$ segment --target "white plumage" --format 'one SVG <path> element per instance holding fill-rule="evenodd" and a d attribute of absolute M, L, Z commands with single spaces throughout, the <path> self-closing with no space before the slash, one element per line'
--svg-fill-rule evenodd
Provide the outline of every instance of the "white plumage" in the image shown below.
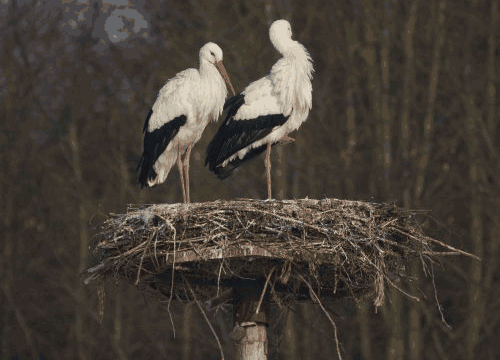
<path fill-rule="evenodd" d="M 200 139 L 203 132 L 210 119 L 215 121 L 221 115 L 227 91 L 224 79 L 235 93 L 222 61 L 223 53 L 219 46 L 214 43 L 209 42 L 200 49 L 200 68 L 184 70 L 168 81 L 160 91 L 146 119 L 144 126 L 144 150 L 138 165 L 140 186 L 152 186 L 164 183 L 171 168 L 177 162 L 179 169 L 184 202 L 190 202 L 189 189 L 189 158 L 192 147 Z M 185 153 L 184 161 L 180 157 Z"/>
<path fill-rule="evenodd" d="M 303 45 L 291 38 L 292 34 L 289 22 L 285 20 L 277 20 L 271 25 L 269 33 L 271 42 L 283 57 L 275 63 L 271 70 L 270 74 L 248 85 L 241 93 L 227 101 L 224 107 L 227 111 L 226 118 L 208 147 L 206 161 L 210 170 L 220 178 L 228 177 L 232 171 L 243 163 L 267 150 L 265 161 L 268 184 L 268 197 L 271 198 L 270 159 L 270 152 L 271 146 L 280 141 L 288 142 L 294 140 L 287 135 L 297 129 L 306 119 L 312 106 L 312 86 L 311 82 L 313 70 L 312 59 Z"/>

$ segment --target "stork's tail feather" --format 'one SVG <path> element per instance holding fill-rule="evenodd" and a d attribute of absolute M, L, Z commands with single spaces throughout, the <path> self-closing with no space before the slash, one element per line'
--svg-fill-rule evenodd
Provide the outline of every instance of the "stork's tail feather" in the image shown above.
<path fill-rule="evenodd" d="M 150 187 L 164 183 L 171 169 L 175 164 L 178 156 L 177 151 L 172 147 L 165 150 L 158 158 L 154 160 L 148 154 L 143 154 L 139 162 L 137 169 L 139 172 L 139 182 L 141 187 L 148 186 Z"/>
<path fill-rule="evenodd" d="M 227 111 L 226 117 L 214 137 L 211 141 L 208 146 L 207 151 L 205 162 L 205 166 L 209 165 L 208 166 L 211 172 L 217 173 L 217 167 L 222 163 L 222 159 L 225 155 L 223 150 L 226 146 L 225 143 L 226 139 L 225 128 L 229 120 L 235 115 L 237 111 L 244 103 L 244 97 L 240 92 L 237 95 L 230 98 L 225 102 L 224 106 L 224 110 Z"/>
<path fill-rule="evenodd" d="M 155 182 L 153 181 L 157 178 L 157 174 L 152 166 L 154 165 L 147 155 L 143 154 L 141 157 L 135 172 L 139 172 L 139 177 L 138 181 L 142 189 L 145 186 L 149 186 L 150 182 Z"/>
<path fill-rule="evenodd" d="M 234 116 L 236 112 L 244 102 L 244 95 L 241 94 L 241 92 L 226 100 L 224 106 L 224 110 L 231 108 L 230 112 L 231 112 L 230 116 Z"/>
<path fill-rule="evenodd" d="M 265 151 L 267 146 L 266 144 L 265 144 L 258 147 L 250 149 L 243 158 L 236 157 L 223 166 L 222 165 L 211 162 L 209 158 L 207 158 L 208 167 L 210 171 L 216 174 L 219 179 L 224 179 L 231 175 L 233 171 L 243 164 L 255 158 Z"/>

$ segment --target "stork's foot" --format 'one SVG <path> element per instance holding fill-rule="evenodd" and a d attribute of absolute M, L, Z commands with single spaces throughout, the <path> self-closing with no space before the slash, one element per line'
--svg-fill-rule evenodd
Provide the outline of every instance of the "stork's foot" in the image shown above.
<path fill-rule="evenodd" d="M 282 145 L 288 144 L 294 142 L 295 140 L 295 139 L 290 137 L 287 135 L 284 136 L 280 139 L 278 141 L 279 144 Z"/>

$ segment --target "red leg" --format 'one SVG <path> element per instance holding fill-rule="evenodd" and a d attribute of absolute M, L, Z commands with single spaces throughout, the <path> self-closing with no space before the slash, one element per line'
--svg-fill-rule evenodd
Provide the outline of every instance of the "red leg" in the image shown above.
<path fill-rule="evenodd" d="M 184 181 L 183 168 L 181 158 L 181 148 L 182 147 L 178 146 L 177 167 L 178 165 L 181 183 L 182 192 L 183 196 L 183 202 L 186 203 L 186 193 Z"/>
<path fill-rule="evenodd" d="M 193 146 L 192 144 L 187 147 L 187 148 L 183 163 L 184 163 L 185 182 L 186 184 L 185 188 L 186 194 L 186 202 L 190 204 L 190 193 L 189 172 L 189 168 L 190 154 Z"/>
<path fill-rule="evenodd" d="M 270 157 L 271 151 L 271 144 L 269 143 L 268 142 L 267 147 L 265 161 L 267 180 L 267 185 L 268 199 L 272 199 L 271 190 L 271 161 Z"/>

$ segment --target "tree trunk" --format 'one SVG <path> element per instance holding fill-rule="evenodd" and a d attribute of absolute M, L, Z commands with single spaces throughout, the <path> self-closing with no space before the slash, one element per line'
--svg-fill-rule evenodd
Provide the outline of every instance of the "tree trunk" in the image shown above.
<path fill-rule="evenodd" d="M 359 324 L 360 328 L 360 350 L 363 360 L 367 360 L 372 359 L 372 346 L 371 341 L 370 320 L 370 310 L 372 307 L 370 303 L 364 302 L 359 305 L 357 312 L 357 320 Z"/>
<path fill-rule="evenodd" d="M 480 173 L 479 144 L 477 124 L 481 121 L 478 110 L 474 104 L 474 96 L 470 93 L 463 96 L 463 98 L 467 112 L 465 125 L 467 137 L 468 148 L 468 156 L 470 160 L 469 173 L 469 177 L 471 185 L 471 193 L 470 216 L 471 220 L 470 231 L 470 236 L 472 240 L 472 253 L 478 257 L 483 258 L 483 231 L 482 204 L 480 190 Z M 483 325 L 485 305 L 481 289 L 483 280 L 482 265 L 480 261 L 472 260 L 469 272 L 471 276 L 469 290 L 469 302 L 470 310 L 468 322 L 468 331 L 466 344 L 467 352 L 467 358 L 471 360 L 475 358 L 475 349 L 480 339 L 480 332 Z"/>
<path fill-rule="evenodd" d="M 5 180 L 1 185 L 4 195 L 4 214 L 3 221 L 4 227 L 2 259 L 2 266 L 0 269 L 4 275 L 3 281 L 7 287 L 13 282 L 12 269 L 14 245 L 13 241 L 12 224 L 14 213 L 14 196 L 15 192 L 10 186 L 16 186 L 14 182 L 7 183 Z M 10 64 L 6 72 L 8 80 L 8 92 L 4 102 L 6 117 L 14 118 L 16 110 L 16 102 L 17 86 L 18 82 L 14 64 Z M 3 321 L 1 338 L 2 352 L 2 360 L 11 359 L 9 348 L 9 333 L 11 312 L 7 302 L 6 296 L 2 296 Z M 15 159 L 11 151 L 5 151 L 1 154 L 6 168 L 5 172 L 11 176 L 2 179 L 4 180 L 11 178 L 15 179 L 17 174 L 13 170 L 17 167 L 10 164 Z"/>
<path fill-rule="evenodd" d="M 368 89 L 370 96 L 370 106 L 378 124 L 382 124 L 381 111 L 380 78 L 377 66 L 376 39 L 378 32 L 377 16 L 375 14 L 372 1 L 370 0 L 363 0 L 362 3 L 365 15 L 365 37 L 366 46 L 361 50 L 361 54 L 367 64 L 368 70 Z M 377 186 L 380 185 L 379 172 L 379 167 L 383 167 L 383 157 L 379 147 L 375 152 L 375 174 L 378 180 L 371 182 L 372 187 L 371 192 L 376 193 Z M 380 132 L 378 128 L 374 130 L 379 134 L 377 146 L 380 147 L 383 143 L 380 138 Z"/>
<path fill-rule="evenodd" d="M 466 126 L 468 137 L 467 141 L 468 156 L 470 160 L 469 173 L 469 177 L 471 184 L 471 194 L 470 217 L 471 217 L 470 236 L 472 240 L 472 253 L 478 257 L 483 258 L 483 231 L 482 208 L 481 194 L 479 188 L 479 175 L 480 171 L 479 158 L 479 147 L 478 130 L 476 127 L 480 120 L 478 112 L 474 105 L 474 97 L 470 94 L 464 97 L 467 109 Z M 475 358 L 475 348 L 479 341 L 480 331 L 482 327 L 484 318 L 484 300 L 482 295 L 481 286 L 483 280 L 482 265 L 481 261 L 472 260 L 469 273 L 471 274 L 469 290 L 469 303 L 470 309 L 468 325 L 467 348 L 467 358 L 471 360 Z"/>
<path fill-rule="evenodd" d="M 286 354 L 287 359 L 293 360 L 297 359 L 297 348 L 296 344 L 297 340 L 295 325 L 295 316 L 293 312 L 289 310 L 288 313 L 285 329 L 285 337 L 286 351 L 282 351 Z"/>
<path fill-rule="evenodd" d="M 412 100 L 414 79 L 414 62 L 413 39 L 418 4 L 418 0 L 414 0 L 411 4 L 408 18 L 405 29 L 405 47 L 406 59 L 405 68 L 403 98 L 400 145 L 403 160 L 402 164 L 403 170 L 403 181 L 405 185 L 403 196 L 403 205 L 405 209 L 410 209 L 412 205 L 410 192 L 411 182 L 411 164 L 409 155 L 410 153 L 410 122 L 411 112 L 410 112 Z M 419 306 L 410 299 L 408 304 L 409 310 L 408 327 L 409 359 L 416 360 L 420 359 L 420 320 L 421 316 Z M 419 274 L 419 265 L 415 260 L 411 266 L 411 275 L 416 278 Z M 411 290 L 418 291 L 415 287 L 411 286 Z"/>
<path fill-rule="evenodd" d="M 346 112 L 347 126 L 347 140 L 344 151 L 341 156 L 344 161 L 346 173 L 349 174 L 354 155 L 356 151 L 357 140 L 356 133 L 356 110 L 354 104 L 358 81 L 353 67 L 354 61 L 354 50 L 360 44 L 356 34 L 357 28 L 357 24 L 349 21 L 347 17 L 343 17 L 344 25 L 348 47 L 348 61 L 345 62 L 345 70 L 348 74 L 345 85 L 346 98 L 347 104 Z M 360 350 L 363 360 L 372 359 L 370 324 L 370 304 L 366 302 L 361 302 L 358 307 L 357 312 L 357 320 L 359 324 L 359 335 L 361 346 Z M 345 180 L 345 187 L 348 198 L 354 199 L 355 195 L 355 184 L 351 176 L 347 176 Z"/>
<path fill-rule="evenodd" d="M 390 95 L 390 42 L 391 36 L 394 32 L 394 16 L 397 7 L 395 1 L 389 0 L 384 0 L 384 11 L 383 26 L 380 30 L 380 48 L 381 83 L 380 112 L 377 118 L 382 126 L 377 128 L 380 149 L 377 156 L 379 165 L 383 170 L 382 182 L 384 191 L 383 196 L 384 199 L 389 199 L 393 197 L 393 192 L 391 184 L 392 151 L 391 138 L 393 124 L 392 114 L 394 114 L 394 107 Z M 404 358 L 405 352 L 404 326 L 403 299 L 401 293 L 393 287 L 390 288 L 390 296 L 391 310 L 387 312 L 387 319 L 391 326 L 391 333 L 388 347 L 387 358 L 391 360 Z"/>
<path fill-rule="evenodd" d="M 80 152 L 80 147 L 77 134 L 77 123 L 72 114 L 72 108 L 69 104 L 64 112 L 70 117 L 69 134 L 69 138 L 72 157 L 72 164 L 75 181 L 78 191 L 78 198 L 79 206 L 78 215 L 79 221 L 78 225 L 80 250 L 79 263 L 79 268 L 82 269 L 86 264 L 87 259 L 88 239 L 87 227 L 89 215 L 85 205 L 85 194 L 83 190 L 85 185 L 83 181 Z M 84 329 L 84 316 L 85 312 L 84 305 L 80 303 L 76 305 L 76 312 L 75 331 L 77 343 L 78 355 L 79 359 L 83 360 L 87 359 Z M 80 284 L 77 287 L 78 296 L 82 299 L 84 290 Z"/>
<path fill-rule="evenodd" d="M 475 103 L 475 97 L 472 89 L 472 84 L 475 79 L 472 78 L 473 61 L 472 54 L 474 43 L 474 38 L 469 30 L 465 46 L 465 56 L 464 60 L 465 66 L 463 75 L 465 94 L 462 92 L 462 100 L 466 111 L 465 124 L 465 140 L 467 144 L 467 152 L 469 164 L 470 206 L 470 237 L 472 240 L 472 253 L 482 259 L 484 251 L 483 237 L 482 195 L 480 189 L 481 183 L 480 174 L 482 171 L 480 165 L 480 146 L 479 142 L 481 118 L 481 114 Z M 469 315 L 467 323 L 466 353 L 467 359 L 472 360 L 476 358 L 476 348 L 480 341 L 480 334 L 484 321 L 484 311 L 485 307 L 484 296 L 482 292 L 483 280 L 482 261 L 471 260 L 469 271 L 470 276 L 468 293 L 469 297 Z M 476 8 L 476 4 L 472 3 L 472 9 Z M 472 23 L 468 27 L 473 28 Z"/>
<path fill-rule="evenodd" d="M 126 200 L 126 196 L 129 184 L 129 177 L 128 168 L 126 162 L 126 144 L 125 142 L 126 136 L 125 132 L 127 127 L 120 123 L 120 111 L 118 107 L 114 107 L 111 112 L 111 123 L 115 126 L 116 132 L 119 136 L 120 142 L 118 156 L 120 183 L 120 189 L 119 206 L 123 206 Z M 119 359 L 123 360 L 127 359 L 126 352 L 123 348 L 122 343 L 123 334 L 122 317 L 122 287 L 118 285 L 115 300 L 114 329 L 114 337 L 113 341 L 115 350 L 118 354 Z"/>
<path fill-rule="evenodd" d="M 423 134 L 424 132 L 424 144 L 421 150 L 421 156 L 418 165 L 418 172 L 415 190 L 415 198 L 420 200 L 423 194 L 425 179 L 425 172 L 426 172 L 432 144 L 431 140 L 433 129 L 433 122 L 434 118 L 433 114 L 436 96 L 439 72 L 441 63 L 440 59 L 441 55 L 441 49 L 445 39 L 445 29 L 444 25 L 445 19 L 445 15 L 444 11 L 446 6 L 446 0 L 440 0 L 438 7 L 438 25 L 436 30 L 437 32 L 435 38 L 433 57 L 428 95 L 428 101 L 424 123 Z"/>
<path fill-rule="evenodd" d="M 114 347 L 117 353 L 118 353 L 119 359 L 123 360 L 127 360 L 126 352 L 123 350 L 122 345 L 122 297 L 121 287 L 122 286 L 118 285 L 118 290 L 116 293 L 115 303 L 114 326 L 114 337 L 113 341 L 114 343 Z"/>
<path fill-rule="evenodd" d="M 320 345 L 320 340 L 318 337 L 316 332 L 313 332 L 312 326 L 312 322 L 308 324 L 308 329 L 302 332 L 301 340 L 299 346 L 300 360 L 313 360 L 321 358 Z M 308 303 L 300 304 L 300 318 L 302 322 L 307 323 L 309 319 L 315 319 L 314 304 Z M 314 343 L 317 346 L 313 346 Z"/>
<path fill-rule="evenodd" d="M 500 16 L 499 11 L 499 0 L 492 0 L 491 7 L 491 18 L 488 55 L 488 85 L 487 92 L 488 106 L 487 129 L 491 144 L 496 144 L 495 134 L 497 123 L 495 120 L 496 112 L 495 106 L 496 92 L 495 83 L 496 79 L 495 68 L 495 56 L 496 48 L 495 37 L 497 33 L 498 22 Z M 500 218 L 498 209 L 492 215 L 490 221 L 490 232 L 488 241 L 489 245 L 487 252 L 489 255 L 488 263 L 485 267 L 484 289 L 491 289 L 492 281 L 499 270 L 498 257 L 498 253 L 500 246 Z"/>
<path fill-rule="evenodd" d="M 183 332 L 182 336 L 183 338 L 182 355 L 182 359 L 185 360 L 194 359 L 191 349 L 193 346 L 191 332 L 191 323 L 193 318 L 192 313 L 192 307 L 189 303 L 183 306 L 183 329 L 182 327 Z"/>
<path fill-rule="evenodd" d="M 441 0 L 438 5 L 436 18 L 438 23 L 435 36 L 434 47 L 430 80 L 428 91 L 428 102 L 423 127 L 424 141 L 421 147 L 421 154 L 417 169 L 417 175 L 414 192 L 414 196 L 415 206 L 420 206 L 424 191 L 425 179 L 425 175 L 427 171 L 432 141 L 432 135 L 434 131 L 434 107 L 438 82 L 438 77 L 441 63 L 440 59 L 441 55 L 441 51 L 445 38 L 445 14 L 446 0 Z M 420 319 L 421 315 L 417 304 L 411 303 L 409 315 L 409 350 L 411 359 L 420 359 Z M 418 276 L 419 272 L 418 265 L 414 263 L 411 268 L 412 276 Z M 406 205 L 410 206 L 410 201 L 411 197 L 409 191 L 405 198 Z M 408 24 L 412 21 L 410 17 Z"/>

